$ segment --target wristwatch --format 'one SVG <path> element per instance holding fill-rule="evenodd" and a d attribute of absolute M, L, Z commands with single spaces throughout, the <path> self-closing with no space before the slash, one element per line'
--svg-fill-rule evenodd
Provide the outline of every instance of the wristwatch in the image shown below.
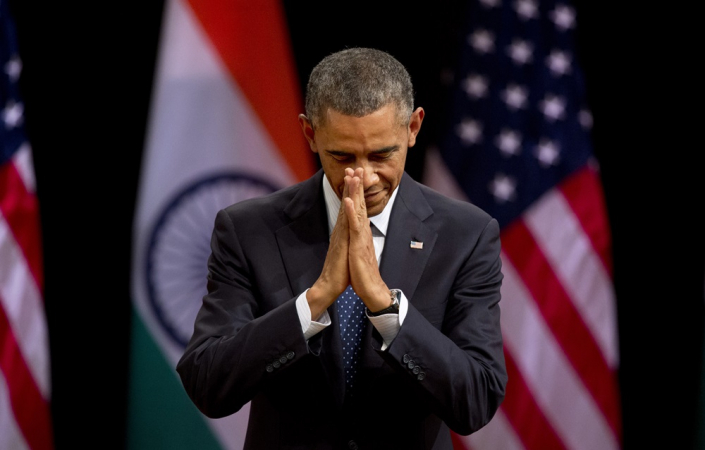
<path fill-rule="evenodd" d="M 367 315 L 371 317 L 381 316 L 379 315 L 394 313 L 399 314 L 401 290 L 397 289 L 391 289 L 390 292 L 391 301 L 391 305 L 381 310 L 376 312 L 372 312 L 367 308 Z"/>

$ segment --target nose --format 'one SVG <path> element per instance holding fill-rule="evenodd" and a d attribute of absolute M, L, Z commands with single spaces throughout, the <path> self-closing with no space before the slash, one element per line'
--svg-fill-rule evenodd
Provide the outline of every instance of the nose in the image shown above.
<path fill-rule="evenodd" d="M 363 187 L 366 191 L 370 187 L 375 185 L 379 182 L 379 178 L 374 168 L 368 163 L 363 163 L 362 166 L 364 173 Z"/>

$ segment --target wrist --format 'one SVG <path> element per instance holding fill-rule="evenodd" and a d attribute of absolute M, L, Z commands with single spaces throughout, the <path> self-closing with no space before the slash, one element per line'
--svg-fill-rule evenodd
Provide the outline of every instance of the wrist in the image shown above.
<path fill-rule="evenodd" d="M 306 293 L 306 299 L 310 309 L 312 318 L 314 320 L 324 312 L 332 302 L 330 299 L 331 296 L 326 289 L 322 289 L 316 282 Z"/>
<path fill-rule="evenodd" d="M 397 289 L 390 289 L 389 292 L 389 305 L 381 310 L 372 311 L 367 307 L 367 315 L 371 317 L 379 316 L 385 314 L 399 314 L 399 308 L 401 295 L 401 291 Z"/>

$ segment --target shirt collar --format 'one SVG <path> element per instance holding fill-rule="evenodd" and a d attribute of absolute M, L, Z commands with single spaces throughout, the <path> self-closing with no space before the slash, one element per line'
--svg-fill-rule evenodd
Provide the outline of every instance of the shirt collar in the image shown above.
<path fill-rule="evenodd" d="M 328 215 L 329 235 L 331 234 L 336 224 L 341 202 L 329 182 L 328 178 L 324 174 L 323 179 L 323 186 L 324 194 Z M 392 207 L 394 203 L 398 190 L 398 185 L 390 197 L 389 201 L 381 213 L 375 216 L 368 218 L 385 237 L 386 235 Z"/>

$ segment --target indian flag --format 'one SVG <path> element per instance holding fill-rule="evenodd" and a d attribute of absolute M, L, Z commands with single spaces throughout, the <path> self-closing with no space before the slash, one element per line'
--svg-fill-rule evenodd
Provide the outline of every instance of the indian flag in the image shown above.
<path fill-rule="evenodd" d="M 242 449 L 250 405 L 229 417 L 215 420 L 204 417 L 189 400 L 174 369 L 193 330 L 193 322 L 206 290 L 207 262 L 211 232 L 217 210 L 235 202 L 268 193 L 307 178 L 315 171 L 314 161 L 298 126 L 297 115 L 304 110 L 282 7 L 277 0 L 212 0 L 206 1 L 166 0 L 135 216 L 131 289 L 133 305 L 127 448 Z"/>

